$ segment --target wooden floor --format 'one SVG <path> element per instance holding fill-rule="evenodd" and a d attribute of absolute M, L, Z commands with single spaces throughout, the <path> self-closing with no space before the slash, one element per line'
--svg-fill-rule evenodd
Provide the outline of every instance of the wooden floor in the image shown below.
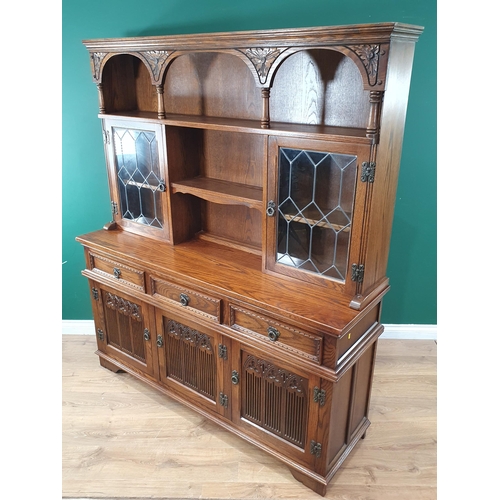
<path fill-rule="evenodd" d="M 125 373 L 113 373 L 101 367 L 95 353 L 95 339 L 90 336 L 65 335 L 63 339 L 62 436 L 62 498 L 129 499 L 284 499 L 317 500 L 322 498 L 295 480 L 285 465 L 249 444 Z M 370 413 L 371 426 L 365 439 L 360 441 L 329 485 L 325 499 L 350 500 L 431 500 L 436 498 L 436 342 L 431 340 L 380 340 L 375 370 Z"/>

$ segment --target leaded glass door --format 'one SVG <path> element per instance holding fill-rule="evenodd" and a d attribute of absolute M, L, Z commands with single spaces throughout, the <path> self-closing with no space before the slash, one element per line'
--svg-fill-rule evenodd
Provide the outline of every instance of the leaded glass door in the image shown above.
<path fill-rule="evenodd" d="M 108 161 L 110 182 L 112 194 L 112 208 L 115 219 L 121 226 L 133 232 L 169 239 L 169 225 L 167 207 L 168 199 L 165 162 L 165 152 L 162 126 L 126 121 L 107 121 L 105 123 L 105 139 L 108 146 Z"/>
<path fill-rule="evenodd" d="M 270 141 L 270 164 L 267 211 L 267 250 L 266 269 L 313 282 L 328 283 L 337 288 L 351 288 L 350 277 L 352 263 L 359 259 L 359 248 L 361 220 L 365 199 L 365 188 L 357 183 L 359 165 L 368 159 L 369 147 L 358 144 L 346 144 L 315 141 L 302 141 L 272 137 Z"/>

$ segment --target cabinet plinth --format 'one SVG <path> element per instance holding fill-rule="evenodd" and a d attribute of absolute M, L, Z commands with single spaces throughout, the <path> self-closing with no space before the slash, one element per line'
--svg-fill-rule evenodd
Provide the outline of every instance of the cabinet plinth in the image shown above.
<path fill-rule="evenodd" d="M 297 479 L 323 496 L 330 480 L 370 425 L 368 417 L 377 341 L 384 328 L 380 323 L 381 300 L 389 289 L 386 268 L 414 47 L 423 28 L 397 23 L 367 25 L 121 39 L 86 40 L 102 123 L 113 219 L 105 228 L 76 238 L 84 247 L 86 266 L 82 273 L 88 279 L 96 332 L 97 352 L 102 366 L 113 371 L 126 371 L 283 461 Z"/>

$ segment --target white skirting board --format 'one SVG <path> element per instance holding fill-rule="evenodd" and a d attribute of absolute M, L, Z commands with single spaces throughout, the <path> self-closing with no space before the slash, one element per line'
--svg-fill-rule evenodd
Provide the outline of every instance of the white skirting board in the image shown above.
<path fill-rule="evenodd" d="M 437 340 L 437 325 L 402 324 L 384 324 L 384 331 L 380 338 L 383 339 L 401 339 L 424 340 Z M 62 335 L 95 335 L 94 324 L 93 320 L 62 320 Z"/>

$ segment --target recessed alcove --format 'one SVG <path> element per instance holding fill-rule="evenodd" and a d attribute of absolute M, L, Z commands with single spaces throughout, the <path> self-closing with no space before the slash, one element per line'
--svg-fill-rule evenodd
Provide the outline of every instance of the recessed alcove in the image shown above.
<path fill-rule="evenodd" d="M 271 123 L 278 122 L 360 128 L 366 128 L 369 114 L 369 91 L 364 90 L 361 76 L 358 68 L 352 59 L 337 51 L 324 49 L 301 50 L 286 58 L 276 71 L 271 91 L 270 104 L 270 113 Z"/>

